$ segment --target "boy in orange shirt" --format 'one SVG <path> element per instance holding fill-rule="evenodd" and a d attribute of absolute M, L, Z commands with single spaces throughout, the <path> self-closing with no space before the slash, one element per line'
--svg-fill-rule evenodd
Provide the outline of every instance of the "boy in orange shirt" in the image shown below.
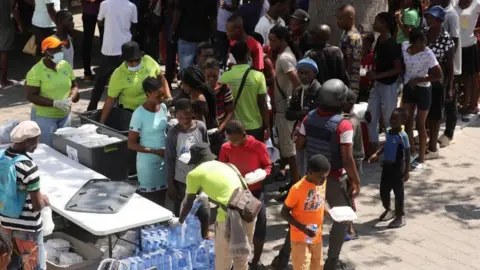
<path fill-rule="evenodd" d="M 326 179 L 330 170 L 330 164 L 327 158 L 321 154 L 317 154 L 310 158 L 308 162 L 308 174 L 292 186 L 284 203 L 281 213 L 284 218 L 290 225 L 291 249 L 292 264 L 295 270 L 318 270 L 323 269 L 322 264 L 322 229 L 325 206 L 326 186 Z"/>

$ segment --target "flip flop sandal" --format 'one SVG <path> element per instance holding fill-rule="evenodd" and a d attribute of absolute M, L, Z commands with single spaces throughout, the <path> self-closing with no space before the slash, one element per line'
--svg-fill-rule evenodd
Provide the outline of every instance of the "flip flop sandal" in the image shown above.
<path fill-rule="evenodd" d="M 353 236 L 352 236 L 347 233 L 344 238 L 345 243 L 346 241 L 357 240 L 359 238 L 357 234 Z"/>
<path fill-rule="evenodd" d="M 393 220 L 393 221 L 389 223 L 387 227 L 390 228 L 394 229 L 399 228 L 400 228 L 406 225 L 406 223 L 404 219 L 400 220 L 397 219 Z"/>

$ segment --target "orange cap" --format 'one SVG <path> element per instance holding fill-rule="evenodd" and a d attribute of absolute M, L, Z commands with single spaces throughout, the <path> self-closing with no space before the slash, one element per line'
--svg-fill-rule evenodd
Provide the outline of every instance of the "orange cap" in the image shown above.
<path fill-rule="evenodd" d="M 66 42 L 62 41 L 58 38 L 54 36 L 49 36 L 42 41 L 41 46 L 42 52 L 44 52 L 48 49 L 51 49 L 59 47 L 61 45 L 66 45 Z"/>

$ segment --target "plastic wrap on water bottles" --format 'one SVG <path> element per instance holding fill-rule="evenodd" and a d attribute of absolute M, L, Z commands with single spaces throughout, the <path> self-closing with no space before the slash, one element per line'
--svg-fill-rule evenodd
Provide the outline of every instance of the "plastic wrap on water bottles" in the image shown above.
<path fill-rule="evenodd" d="M 210 248 L 208 242 L 204 241 L 203 241 L 197 246 L 193 246 L 191 247 L 192 251 L 191 253 L 193 268 L 196 269 L 208 269 L 210 266 L 210 260 L 209 256 L 210 254 L 209 250 Z"/>
<path fill-rule="evenodd" d="M 188 249 L 184 249 L 180 250 L 176 249 L 172 251 L 172 269 L 175 270 L 189 270 L 193 269 L 192 264 L 190 251 Z"/>
<path fill-rule="evenodd" d="M 136 259 L 134 258 L 130 258 L 130 265 L 129 263 L 130 269 L 128 270 L 138 270 L 138 263 Z"/>
<path fill-rule="evenodd" d="M 142 260 L 144 264 L 145 269 L 148 269 L 152 267 L 151 258 L 152 257 L 148 254 L 143 254 L 142 256 Z"/>
<path fill-rule="evenodd" d="M 145 270 L 145 268 L 146 270 L 145 265 L 142 259 L 141 258 L 137 256 L 138 257 L 135 257 L 136 262 L 137 260 L 137 269 L 140 270 Z"/>
<path fill-rule="evenodd" d="M 171 253 L 165 251 L 162 253 L 158 254 L 157 261 L 157 269 L 168 270 L 173 270 L 172 264 L 172 260 Z"/>

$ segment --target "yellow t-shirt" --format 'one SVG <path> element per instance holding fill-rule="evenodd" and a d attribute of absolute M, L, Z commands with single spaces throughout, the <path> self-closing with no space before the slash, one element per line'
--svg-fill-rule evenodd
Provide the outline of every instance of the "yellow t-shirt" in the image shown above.
<path fill-rule="evenodd" d="M 224 163 L 217 161 L 211 161 L 203 163 L 187 174 L 186 181 L 186 194 L 195 194 L 201 189 L 209 198 L 226 206 L 234 190 L 242 186 L 238 175 L 231 167 Z M 217 214 L 217 221 L 222 222 L 226 221 L 226 212 L 220 207 Z"/>
<path fill-rule="evenodd" d="M 69 97 L 73 80 L 75 80 L 75 76 L 72 68 L 69 63 L 63 60 L 58 63 L 55 71 L 44 65 L 43 58 L 32 67 L 26 76 L 26 85 L 40 88 L 40 96 L 54 100 L 62 100 Z M 55 118 L 65 118 L 69 113 L 57 108 L 44 106 L 32 105 L 36 110 L 36 116 Z"/>
<path fill-rule="evenodd" d="M 148 77 L 157 77 L 162 73 L 159 64 L 154 59 L 147 55 L 142 57 L 140 70 L 136 72 L 129 71 L 126 64 L 122 63 L 113 73 L 110 79 L 108 90 L 108 96 L 114 98 L 118 98 L 120 103 L 124 108 L 134 110 L 136 109 L 145 102 L 146 98 L 142 85 L 143 80 Z"/>

